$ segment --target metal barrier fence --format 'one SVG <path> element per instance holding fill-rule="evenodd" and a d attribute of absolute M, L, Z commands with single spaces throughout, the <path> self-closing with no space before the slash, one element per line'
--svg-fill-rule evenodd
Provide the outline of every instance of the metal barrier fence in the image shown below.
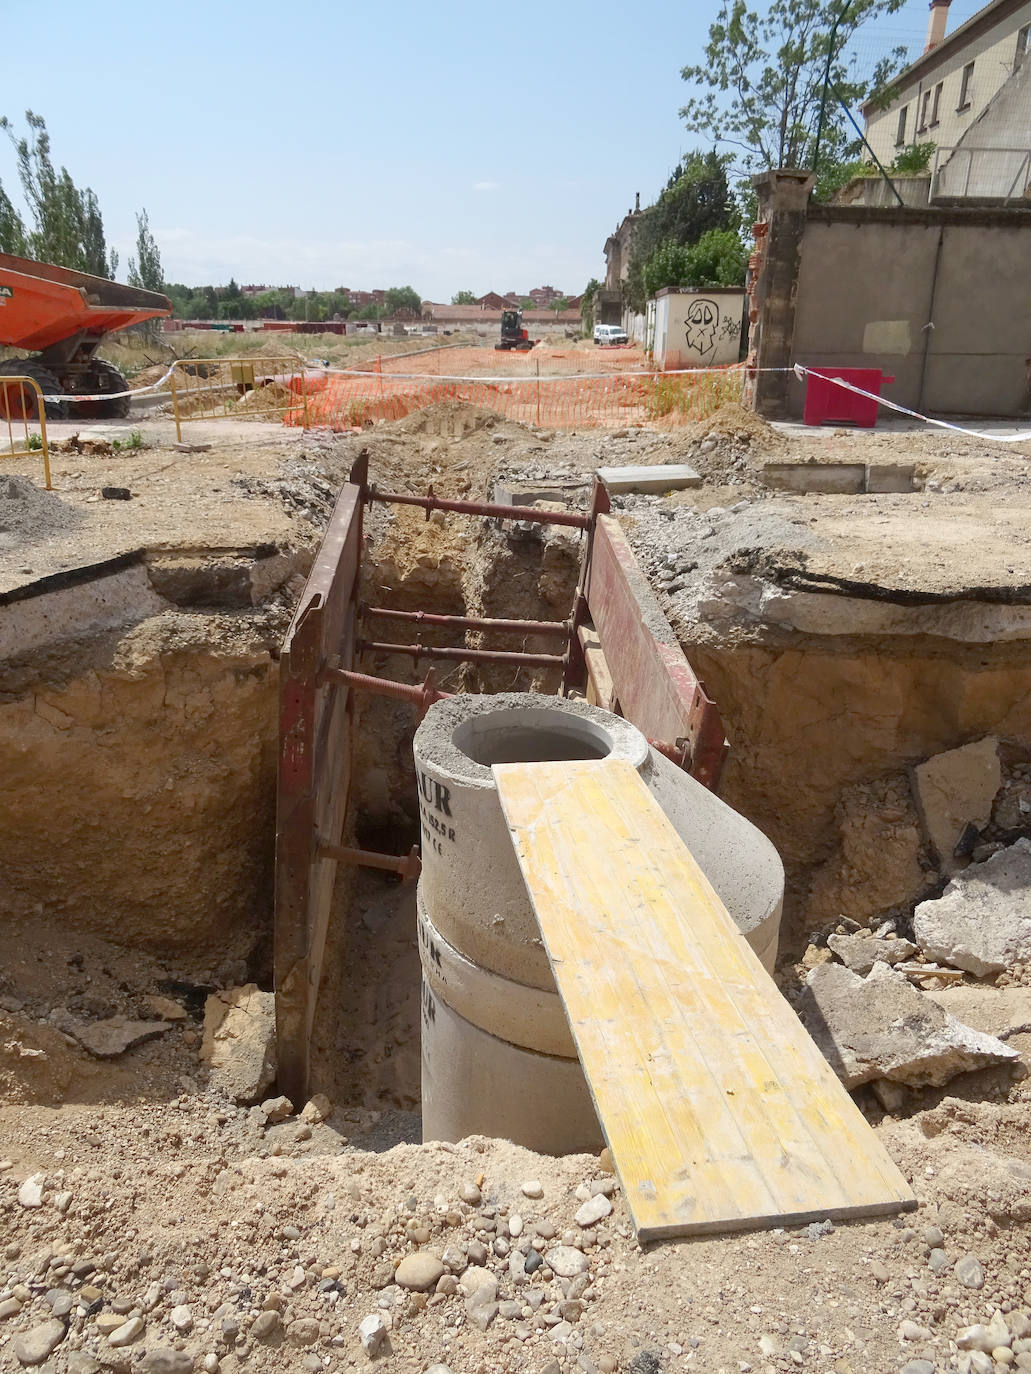
<path fill-rule="evenodd" d="M 230 418 L 241 420 L 259 420 L 277 418 L 308 427 L 308 385 L 304 360 L 294 354 L 272 357 L 258 355 L 248 358 L 181 359 L 176 361 L 171 370 L 171 393 L 178 440 L 182 441 L 182 423 L 197 419 Z"/>
<path fill-rule="evenodd" d="M 378 420 L 395 420 L 439 402 L 456 402 L 488 409 L 514 421 L 550 428 L 615 428 L 629 424 L 647 423 L 672 428 L 705 418 L 725 403 L 742 400 L 745 368 L 738 366 L 676 373 L 540 376 L 451 377 L 430 375 L 350 374 L 308 375 L 305 419 L 297 409 L 285 415 L 286 424 L 320 426 L 338 430 L 362 428 Z"/>
<path fill-rule="evenodd" d="M 52 490 L 44 397 L 38 384 L 31 376 L 0 376 L 0 422 L 6 425 L 8 445 L 6 454 L 0 450 L 0 457 L 15 458 L 38 452 L 43 464 L 46 490 Z M 30 425 L 38 425 L 38 434 Z M 19 428 L 22 435 L 18 439 Z"/>

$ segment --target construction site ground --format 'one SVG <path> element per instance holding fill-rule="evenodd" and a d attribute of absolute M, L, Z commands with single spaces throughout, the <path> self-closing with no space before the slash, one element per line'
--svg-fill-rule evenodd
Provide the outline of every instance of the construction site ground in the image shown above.
<path fill-rule="evenodd" d="M 1002 1022 L 1021 1060 L 882 1101 L 862 1087 L 857 1099 L 920 1200 L 909 1216 L 638 1246 L 607 1159 L 539 1157 L 502 1140 L 418 1144 L 418 958 L 410 893 L 368 873 L 343 886 L 315 1057 L 329 1103 L 240 1106 L 214 1087 L 199 1056 L 205 999 L 222 987 L 270 983 L 269 945 L 275 655 L 339 487 L 362 449 L 380 486 L 489 500 L 497 483 L 573 482 L 607 466 L 691 463 L 701 486 L 613 501 L 662 607 L 723 713 L 732 747 L 723 794 L 777 843 L 789 874 L 778 981 L 793 1002 L 808 971 L 829 959 L 826 935 L 892 920 L 904 933 L 915 903 L 945 885 L 923 848 L 908 789 L 909 768 L 970 738 L 999 737 L 1008 787 L 1031 762 L 1030 447 L 896 425 L 870 432 L 773 427 L 734 406 L 681 431 L 537 431 L 464 406 L 442 406 L 358 434 L 304 433 L 274 424 L 194 421 L 183 437 L 204 450 L 177 452 L 168 418 L 51 428 L 54 492 L 44 492 L 38 454 L 5 461 L 0 469 L 0 594 L 140 549 L 165 560 L 281 559 L 246 605 L 172 595 L 181 582 L 159 569 L 125 625 L 82 630 L 9 657 L 0 680 L 1 739 L 14 763 L 0 811 L 8 840 L 0 907 L 6 936 L 0 956 L 0 1370 L 95 1371 L 397 1370 L 399 1374 L 585 1371 L 866 1374 L 1031 1368 L 1031 963 L 984 979 L 924 979 L 935 995 L 961 995 L 964 1020 L 998 1032 L 997 990 L 1013 1001 Z M 540 616 L 571 595 L 578 541 L 515 548 L 471 519 L 431 520 L 409 509 L 369 518 L 368 577 L 378 596 L 423 609 Z M 399 852 L 416 812 L 403 793 L 411 717 L 402 706 L 364 717 L 365 827 Z M 767 463 L 913 465 L 913 490 L 888 494 L 801 495 L 772 486 Z M 70 1029 L 117 1018 L 163 1020 L 161 1033 L 109 1058 L 90 1053 Z M 103 742 L 133 717 L 132 691 L 146 686 L 139 774 L 105 778 Z M 248 859 L 176 871 L 162 833 L 197 824 L 191 844 L 212 843 L 218 804 L 219 843 Z M 147 733 L 173 700 L 173 678 L 193 706 L 148 755 Z M 526 681 L 443 673 L 448 688 L 528 686 Z M 599 1223 L 576 1223 L 583 1200 L 611 1194 L 612 1212 Z M 161 773 L 161 754 L 190 746 L 199 763 Z M 991 1330 L 974 1352 L 956 1347 L 960 1330 L 978 1323 Z M 47 769 L 47 797 L 23 800 L 35 765 Z M 97 720 L 81 702 L 85 679 L 101 682 Z M 143 448 L 104 448 L 138 430 Z M 218 687 L 220 661 L 236 695 Z"/>

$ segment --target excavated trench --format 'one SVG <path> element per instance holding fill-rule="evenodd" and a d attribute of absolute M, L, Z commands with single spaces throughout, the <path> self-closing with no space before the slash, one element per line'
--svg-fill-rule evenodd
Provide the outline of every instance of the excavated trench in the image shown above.
<path fill-rule="evenodd" d="M 26 648 L 6 659 L 0 696 L 2 914 L 12 934 L 41 942 L 54 930 L 70 950 L 97 940 L 125 954 L 120 983 L 132 990 L 131 956 L 139 952 L 172 982 L 204 989 L 253 979 L 271 987 L 271 918 L 278 651 L 313 551 L 278 548 L 164 550 L 97 573 L 93 583 L 46 586 L 34 597 L 0 599 L 1 621 Z M 812 932 L 824 930 L 843 915 L 858 922 L 905 911 L 944 880 L 924 838 L 908 770 L 938 752 L 989 734 L 1001 739 L 1005 802 L 979 836 L 981 844 L 1030 830 L 1017 802 L 1031 786 L 1031 655 L 1022 636 L 971 642 L 934 633 L 823 633 L 688 622 L 665 605 L 689 658 L 720 707 L 732 747 L 721 796 L 773 839 L 789 874 L 781 956 L 799 959 Z M 414 890 L 383 874 L 341 866 L 313 1046 L 314 1079 L 335 1101 L 403 1115 L 398 1132 L 418 1132 L 420 984 Z M 578 533 L 376 506 L 368 514 L 362 590 L 366 603 L 406 611 L 560 621 L 570 612 L 582 549 Z M 420 838 L 412 743 L 417 721 L 411 706 L 365 695 L 358 700 L 353 821 L 346 843 L 401 854 Z M 555 693 L 556 670 L 443 663 L 436 684 L 446 691 Z M 421 682 L 429 662 L 366 654 L 362 669 L 400 681 Z M 455 643 L 445 630 L 374 625 L 375 639 Z M 554 654 L 555 639 L 494 634 L 490 647 Z M 5 970 L 0 996 L 25 1000 Z M 29 1000 L 24 1014 L 46 1018 L 48 1006 Z M 441 435 L 434 456 L 438 462 L 455 436 Z M 462 493 L 489 496 L 485 482 Z"/>
<path fill-rule="evenodd" d="M 420 1086 L 420 976 L 414 887 L 373 871 L 341 868 L 314 1037 L 313 1074 L 335 1100 L 404 1113 L 395 1129 L 417 1139 Z M 372 538 L 362 575 L 367 599 L 392 610 L 547 621 L 565 620 L 572 608 L 582 551 L 579 533 L 559 527 L 523 526 L 459 516 L 425 518 L 409 508 L 374 508 L 370 516 Z M 382 697 L 362 696 L 356 733 L 354 839 L 360 847 L 401 854 L 420 840 L 419 807 L 412 744 L 418 721 L 412 707 Z M 501 664 L 437 664 L 437 685 L 442 691 L 484 693 L 520 690 L 554 695 L 560 684 L 559 669 Z M 366 654 L 362 669 L 398 681 L 421 681 L 430 663 L 396 655 Z M 489 648 L 540 654 L 561 654 L 563 643 L 553 637 L 491 632 Z M 419 626 L 417 638 L 426 645 L 456 643 L 454 632 Z M 397 632 L 397 622 L 385 622 L 390 642 L 413 642 L 417 636 Z M 470 634 L 467 643 L 476 648 L 480 637 Z"/>

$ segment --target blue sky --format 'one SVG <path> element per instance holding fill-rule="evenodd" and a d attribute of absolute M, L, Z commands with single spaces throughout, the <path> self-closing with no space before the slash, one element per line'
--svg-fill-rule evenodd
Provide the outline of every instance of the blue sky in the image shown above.
<path fill-rule="evenodd" d="M 687 90 L 679 69 L 700 60 L 717 1 L 529 0 L 498 4 L 416 0 L 294 8 L 261 0 L 238 6 L 213 0 L 121 9 L 124 25 L 90 5 L 58 1 L 22 7 L 18 23 L 19 62 L 4 61 L 1 111 L 19 123 L 26 107 L 46 117 L 56 160 L 99 196 L 108 236 L 125 263 L 135 241 L 135 210 L 146 206 L 169 280 L 291 283 L 304 288 L 414 286 L 427 299 L 446 300 L 459 289 L 508 291 L 549 283 L 572 293 L 603 271 L 602 243 L 641 191 L 643 204 L 656 195 L 684 148 L 699 145 L 677 118 Z M 907 0 L 905 8 L 863 36 L 876 50 L 901 41 L 921 50 L 927 22 L 927 0 Z M 0 146 L 0 179 L 16 199 L 14 153 Z M 956 27 L 980 7 L 971 0 L 953 0 L 949 28 Z"/>

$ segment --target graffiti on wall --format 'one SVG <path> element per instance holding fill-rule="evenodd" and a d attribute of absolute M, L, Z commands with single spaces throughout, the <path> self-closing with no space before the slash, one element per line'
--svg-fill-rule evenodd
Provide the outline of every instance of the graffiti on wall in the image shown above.
<path fill-rule="evenodd" d="M 689 349 L 704 358 L 715 350 L 717 331 L 720 319 L 720 312 L 717 303 L 706 298 L 698 298 L 692 302 L 687 311 L 686 324 L 686 342 Z"/>

